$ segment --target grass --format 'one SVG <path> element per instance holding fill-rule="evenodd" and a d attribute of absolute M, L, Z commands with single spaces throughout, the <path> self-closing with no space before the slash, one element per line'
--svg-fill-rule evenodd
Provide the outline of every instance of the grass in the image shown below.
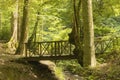
<path fill-rule="evenodd" d="M 55 70 L 55 75 L 61 80 L 65 80 L 65 75 L 64 77 L 63 69 L 60 67 L 56 67 Z"/>
<path fill-rule="evenodd" d="M 97 56 L 97 59 L 98 63 L 96 67 L 91 69 L 89 68 L 83 68 L 76 62 L 78 61 L 61 61 L 57 63 L 57 66 L 63 67 L 61 68 L 64 70 L 70 71 L 73 75 L 74 74 L 80 75 L 79 76 L 84 78 L 84 80 L 120 80 L 120 76 L 119 78 L 120 72 L 120 52 L 118 51 L 113 51 L 113 52 L 105 54 L 99 54 L 101 55 Z"/>

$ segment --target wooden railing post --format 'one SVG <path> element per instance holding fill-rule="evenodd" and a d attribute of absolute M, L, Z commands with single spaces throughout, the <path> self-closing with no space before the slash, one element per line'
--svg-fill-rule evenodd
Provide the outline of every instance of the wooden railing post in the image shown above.
<path fill-rule="evenodd" d="M 24 43 L 25 49 L 25 57 L 27 57 L 27 43 Z"/>
<path fill-rule="evenodd" d="M 72 53 L 72 45 L 71 43 L 69 48 L 70 52 L 70 56 Z"/>
<path fill-rule="evenodd" d="M 56 55 L 57 51 L 56 53 L 57 46 L 56 41 L 54 45 L 55 47 L 55 57 Z"/>

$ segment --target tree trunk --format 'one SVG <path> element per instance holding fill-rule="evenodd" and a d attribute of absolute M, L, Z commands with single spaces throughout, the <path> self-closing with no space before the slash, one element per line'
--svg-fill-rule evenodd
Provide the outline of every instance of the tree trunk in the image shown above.
<path fill-rule="evenodd" d="M 18 13 L 16 12 L 17 10 L 16 11 L 11 13 L 12 16 L 11 21 L 11 29 L 12 35 L 9 42 L 9 43 L 13 44 L 11 43 L 16 43 L 17 41 L 17 32 L 18 20 Z"/>
<path fill-rule="evenodd" d="M 84 56 L 83 57 L 84 67 L 90 67 L 88 66 L 92 67 L 95 67 L 96 65 L 95 51 L 94 46 L 94 30 L 93 23 L 92 8 L 92 0 L 82 0 L 82 7 L 83 19 L 84 33 L 84 41 L 83 39 L 84 43 Z"/>
<path fill-rule="evenodd" d="M 0 11 L 0 29 L 2 32 L 2 15 Z"/>
<path fill-rule="evenodd" d="M 24 0 L 23 14 L 22 22 L 21 27 L 21 34 L 20 39 L 17 50 L 16 49 L 16 54 L 23 54 L 24 52 L 24 43 L 27 42 L 27 36 L 28 22 L 28 6 L 29 0 Z"/>
<path fill-rule="evenodd" d="M 21 26 L 20 22 L 21 24 L 21 17 L 19 16 L 20 12 L 18 12 L 18 26 L 17 30 L 18 34 L 17 32 L 17 37 L 18 43 L 20 41 L 21 31 L 20 24 Z"/>
<path fill-rule="evenodd" d="M 11 51 L 13 53 L 12 51 L 14 51 L 16 50 L 17 41 L 17 37 L 18 31 L 17 33 L 18 23 L 18 0 L 16 0 L 16 5 L 15 9 L 16 7 L 15 11 L 11 13 L 12 17 L 11 18 L 11 29 L 12 35 L 8 43 L 7 42 L 9 50 L 13 50 Z"/>
<path fill-rule="evenodd" d="M 74 14 L 73 19 L 74 23 L 73 21 L 74 24 L 72 30 L 72 31 L 69 35 L 69 42 L 73 44 L 74 46 L 75 44 L 75 48 L 73 52 L 75 55 L 80 65 L 83 66 L 83 37 L 80 36 L 83 36 L 82 32 L 83 32 L 81 27 L 82 27 L 80 19 L 80 12 L 81 4 L 81 0 L 73 0 L 73 6 Z"/>

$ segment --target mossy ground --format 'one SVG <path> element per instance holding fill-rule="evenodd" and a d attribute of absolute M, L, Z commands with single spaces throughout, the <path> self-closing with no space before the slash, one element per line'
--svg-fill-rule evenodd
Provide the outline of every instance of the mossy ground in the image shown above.
<path fill-rule="evenodd" d="M 120 51 L 114 51 L 110 53 L 108 53 L 100 54 L 96 56 L 97 58 L 98 63 L 96 67 L 94 68 L 83 68 L 79 65 L 77 61 L 73 60 L 69 61 L 67 61 L 61 62 L 63 61 L 58 62 L 58 63 L 57 65 L 64 68 L 63 69 L 63 70 L 68 71 L 70 71 L 68 72 L 72 74 L 70 75 L 76 75 L 80 77 L 80 80 L 120 80 Z M 72 80 L 71 78 L 70 80 Z M 75 78 L 74 80 L 76 80 Z"/>

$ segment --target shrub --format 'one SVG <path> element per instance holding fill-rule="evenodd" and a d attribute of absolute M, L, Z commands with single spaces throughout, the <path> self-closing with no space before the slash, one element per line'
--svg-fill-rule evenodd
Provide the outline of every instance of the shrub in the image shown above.
<path fill-rule="evenodd" d="M 8 27 L 3 27 L 0 31 L 0 40 L 9 40 L 11 35 L 10 28 Z"/>

